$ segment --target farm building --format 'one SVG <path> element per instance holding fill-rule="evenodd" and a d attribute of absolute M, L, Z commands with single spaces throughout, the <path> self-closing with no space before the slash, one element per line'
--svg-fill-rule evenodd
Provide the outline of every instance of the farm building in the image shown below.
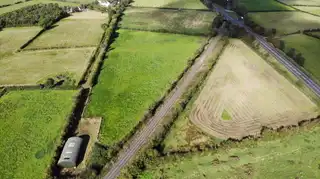
<path fill-rule="evenodd" d="M 58 162 L 58 165 L 65 168 L 69 168 L 76 167 L 77 163 L 78 157 L 80 150 L 82 142 L 82 138 L 78 137 L 72 137 L 68 139 L 64 146 L 62 153 Z"/>

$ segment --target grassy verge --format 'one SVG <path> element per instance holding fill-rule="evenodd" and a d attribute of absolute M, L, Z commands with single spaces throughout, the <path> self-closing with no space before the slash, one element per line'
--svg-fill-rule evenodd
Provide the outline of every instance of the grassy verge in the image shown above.
<path fill-rule="evenodd" d="M 319 156 L 318 145 L 316 142 L 319 138 L 320 129 L 319 125 L 312 124 L 307 126 L 285 130 L 280 132 L 272 131 L 265 132 L 262 138 L 254 140 L 250 139 L 246 139 L 240 142 L 233 142 L 228 145 L 223 146 L 216 150 L 212 151 L 202 152 L 184 155 L 175 155 L 161 158 L 154 160 L 152 164 L 146 165 L 146 170 L 139 178 L 225 178 L 231 178 L 235 176 L 238 178 L 289 178 L 318 178 L 320 174 L 318 167 Z"/>
<path fill-rule="evenodd" d="M 5 137 L 1 138 L 0 146 L 0 156 L 2 160 L 0 167 L 0 178 L 8 178 L 12 179 L 19 178 L 31 179 L 44 178 L 46 174 L 46 170 L 51 161 L 54 154 L 54 150 L 59 141 L 59 137 L 62 132 L 73 103 L 73 98 L 75 95 L 75 91 L 71 91 L 59 90 L 55 91 L 43 90 L 40 91 L 36 90 L 26 91 L 12 91 L 0 98 L 0 119 L 1 121 L 0 134 Z"/>
<path fill-rule="evenodd" d="M 198 11 L 190 10 L 171 10 L 167 9 L 147 8 L 128 8 L 125 13 L 121 22 L 121 28 L 130 29 L 143 30 L 161 32 L 179 33 L 183 34 L 196 35 L 206 35 L 210 34 L 212 26 L 212 21 L 216 15 L 215 13 L 211 12 Z"/>

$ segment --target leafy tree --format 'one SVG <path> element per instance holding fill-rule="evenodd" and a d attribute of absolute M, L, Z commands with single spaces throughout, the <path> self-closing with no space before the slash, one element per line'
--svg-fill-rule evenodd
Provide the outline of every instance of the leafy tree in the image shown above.
<path fill-rule="evenodd" d="M 68 16 L 68 13 L 62 8 L 57 5 L 59 4 L 54 4 L 50 3 L 52 4 L 38 4 L 29 6 L 13 11 L 3 14 L 0 17 L 0 22 L 4 22 L 4 26 L 2 27 L 9 27 L 28 26 L 39 25 L 45 28 L 49 27 L 56 22 L 63 18 Z"/>
<path fill-rule="evenodd" d="M 296 53 L 294 48 L 290 48 L 288 52 L 287 53 L 288 56 L 292 58 L 296 56 L 295 55 Z"/>
<path fill-rule="evenodd" d="M 103 23 L 102 25 L 101 23 L 101 27 L 104 31 L 105 30 L 108 28 L 108 24 L 107 23 Z"/>

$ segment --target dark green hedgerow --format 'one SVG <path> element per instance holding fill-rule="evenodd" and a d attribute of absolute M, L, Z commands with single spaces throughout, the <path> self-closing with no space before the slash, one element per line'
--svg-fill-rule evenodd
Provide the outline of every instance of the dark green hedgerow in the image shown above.
<path fill-rule="evenodd" d="M 68 13 L 58 6 L 58 4 L 38 4 L 30 6 L 29 6 L 10 12 L 1 15 L 0 18 L 0 26 L 3 27 L 11 27 L 30 26 L 37 25 L 41 26 L 45 29 L 49 28 L 52 25 L 56 22 L 63 18 L 68 16 Z"/>

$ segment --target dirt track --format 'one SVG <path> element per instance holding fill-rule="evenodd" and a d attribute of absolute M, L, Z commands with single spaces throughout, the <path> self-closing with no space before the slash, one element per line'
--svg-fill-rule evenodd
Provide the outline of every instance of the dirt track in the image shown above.
<path fill-rule="evenodd" d="M 218 41 L 220 40 L 221 36 L 217 36 L 211 40 L 205 51 L 201 55 L 196 61 L 195 63 L 184 76 L 182 81 L 180 81 L 178 85 L 170 94 L 164 102 L 162 106 L 158 109 L 156 113 L 153 117 L 149 119 L 147 123 L 141 131 L 133 136 L 131 141 L 129 147 L 122 152 L 119 156 L 117 161 L 113 165 L 104 179 L 112 179 L 116 178 L 120 174 L 120 170 L 130 161 L 149 139 L 155 131 L 157 126 L 171 109 L 176 102 L 182 95 L 186 91 L 188 86 L 199 71 L 207 58 L 212 52 Z"/>
<path fill-rule="evenodd" d="M 233 138 L 240 139 L 249 135 L 259 135 L 263 125 L 272 128 L 290 125 L 296 125 L 299 121 L 317 117 L 318 113 L 316 112 L 317 106 L 306 96 L 255 53 L 240 40 L 230 40 L 230 45 L 226 48 L 208 79 L 206 85 L 201 92 L 193 107 L 190 118 L 192 122 L 206 132 L 216 137 L 223 139 Z M 227 113 L 229 117 L 225 117 L 222 113 Z"/>

